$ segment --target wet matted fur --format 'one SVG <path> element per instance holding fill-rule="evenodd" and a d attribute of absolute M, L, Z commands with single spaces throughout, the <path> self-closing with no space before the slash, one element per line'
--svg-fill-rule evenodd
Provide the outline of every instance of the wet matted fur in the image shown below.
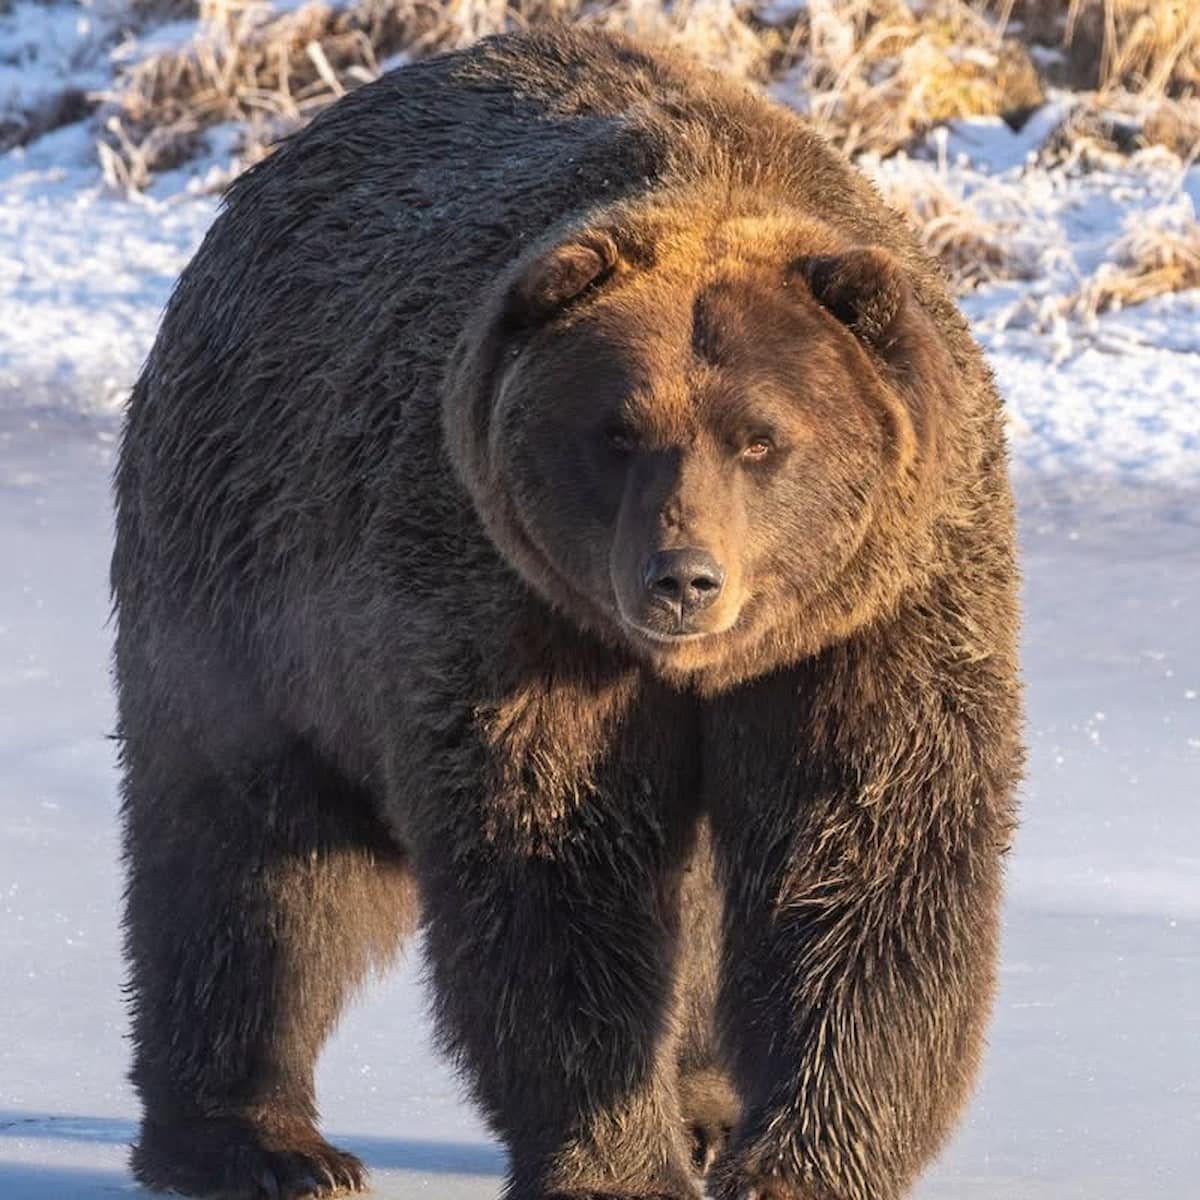
<path fill-rule="evenodd" d="M 696 1200 L 701 1169 L 719 1200 L 890 1200 L 904 1193 L 954 1123 L 975 1075 L 993 988 L 1001 875 L 1020 763 L 1013 524 L 1000 399 L 939 273 L 867 183 L 797 117 L 690 63 L 609 35 L 565 31 L 501 38 L 394 72 L 346 97 L 239 182 L 178 287 L 130 404 L 119 462 L 115 592 L 135 1081 L 146 1109 L 134 1170 L 148 1186 L 236 1198 L 361 1188 L 362 1166 L 318 1136 L 312 1065 L 350 990 L 422 921 L 439 1035 L 510 1154 L 509 1200 Z"/>

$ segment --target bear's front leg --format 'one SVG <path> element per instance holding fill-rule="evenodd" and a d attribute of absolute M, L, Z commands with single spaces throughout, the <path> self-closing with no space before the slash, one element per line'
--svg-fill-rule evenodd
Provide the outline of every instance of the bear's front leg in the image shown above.
<path fill-rule="evenodd" d="M 472 733 L 445 752 L 431 752 L 429 790 L 419 803 L 411 834 L 422 899 L 438 1031 L 443 1044 L 462 1067 L 486 1116 L 510 1152 L 507 1200 L 698 1200 L 675 1087 L 677 1042 L 673 1019 L 681 883 L 689 836 L 673 771 L 662 759 L 663 735 L 649 752 L 622 726 L 635 721 L 622 700 L 608 721 L 595 722 L 597 704 L 580 701 L 564 671 L 471 721 Z"/>
<path fill-rule="evenodd" d="M 892 673 L 883 650 L 856 662 L 853 649 L 841 649 L 804 669 L 766 680 L 715 703 L 706 734 L 705 772 L 727 905 L 721 1016 L 745 1113 L 733 1144 L 715 1172 L 718 1200 L 892 1200 L 905 1194 L 952 1126 L 976 1074 L 994 983 L 1002 855 L 1011 830 L 1010 794 L 1017 764 L 1015 697 L 1002 686 L 989 693 L 993 703 L 972 710 L 954 684 L 898 665 Z"/>

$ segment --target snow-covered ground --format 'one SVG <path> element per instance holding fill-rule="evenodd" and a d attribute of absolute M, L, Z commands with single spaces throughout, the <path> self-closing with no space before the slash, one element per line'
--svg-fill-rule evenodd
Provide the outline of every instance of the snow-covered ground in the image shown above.
<path fill-rule="evenodd" d="M 985 288 L 965 304 L 1009 400 L 1024 552 L 1030 761 L 1022 829 L 1012 857 L 1002 984 L 983 1084 L 957 1139 L 917 1191 L 922 1200 L 1190 1200 L 1200 1194 L 1200 486 L 1200 293 L 1183 293 L 1086 325 L 1025 320 L 1143 215 L 1200 201 L 1200 175 L 1146 162 L 1091 175 L 1022 178 L 1029 234 L 1056 250 L 1042 279 Z M 87 125 L 73 124 L 0 157 L 0 990 L 0 1198 L 92 1198 L 133 1189 L 123 1164 L 137 1109 L 127 1082 L 117 917 L 119 906 L 106 572 L 110 535 L 108 483 L 121 400 L 147 348 L 172 283 L 214 215 L 217 201 L 187 187 L 212 161 L 160 178 L 149 197 L 135 202 L 104 192 Z M 319 1087 L 328 1131 L 367 1159 L 380 1196 L 478 1200 L 498 1194 L 504 1162 L 431 1049 L 415 959 L 368 989 L 322 1059 Z M 79 46 L 97 34 L 57 13 L 49 40 L 25 44 L 16 18 L 33 8 L 22 0 L 0 19 L 0 107 L 39 61 L 38 85 L 89 60 Z M 983 125 L 953 132 L 943 170 L 973 173 L 968 188 L 1016 178 L 1032 139 Z"/>

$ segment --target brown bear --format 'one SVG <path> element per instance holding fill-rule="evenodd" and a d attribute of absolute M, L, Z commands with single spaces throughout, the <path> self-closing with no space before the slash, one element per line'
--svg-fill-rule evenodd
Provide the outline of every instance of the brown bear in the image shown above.
<path fill-rule="evenodd" d="M 905 1192 L 953 1124 L 975 1075 L 993 988 L 1001 875 L 1020 763 L 1013 522 L 1000 399 L 938 271 L 869 185 L 798 117 L 687 61 L 614 36 L 562 30 L 496 39 L 397 71 L 344 98 L 240 181 L 178 286 L 130 403 L 117 474 L 117 653 L 135 1080 L 145 1109 L 133 1170 L 147 1187 L 228 1198 L 326 1195 L 364 1187 L 363 1166 L 317 1133 L 313 1063 L 349 992 L 421 922 L 438 1034 L 509 1153 L 508 1200 L 739 1200 L 889 1200 Z"/>

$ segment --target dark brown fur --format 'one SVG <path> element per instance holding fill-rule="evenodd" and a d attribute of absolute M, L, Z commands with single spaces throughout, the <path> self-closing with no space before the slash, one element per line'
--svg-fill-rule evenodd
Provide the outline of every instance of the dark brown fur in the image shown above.
<path fill-rule="evenodd" d="M 372 965 L 385 963 L 421 913 L 440 1036 L 511 1155 L 509 1200 L 695 1200 L 697 1160 L 721 1200 L 890 1200 L 903 1194 L 952 1126 L 974 1078 L 992 991 L 1001 872 L 1020 761 L 1012 518 L 999 399 L 938 273 L 868 185 L 797 118 L 688 63 L 612 37 L 563 31 L 500 39 L 396 72 L 344 99 L 240 182 L 178 288 L 130 405 L 118 476 L 115 589 L 136 1081 L 146 1110 L 134 1171 L 148 1186 L 240 1198 L 361 1187 L 361 1167 L 317 1135 L 312 1064 L 347 995 Z M 695 614 L 648 597 L 648 560 L 699 546 L 724 580 Z"/>

